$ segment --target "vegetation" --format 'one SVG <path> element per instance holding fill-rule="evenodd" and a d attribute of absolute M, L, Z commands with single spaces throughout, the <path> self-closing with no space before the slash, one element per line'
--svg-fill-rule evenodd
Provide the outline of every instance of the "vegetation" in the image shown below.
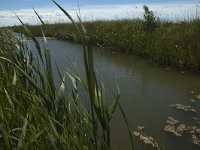
<path fill-rule="evenodd" d="M 93 149 L 98 150 L 111 148 L 110 141 L 110 122 L 117 106 L 120 109 L 127 125 L 128 123 L 119 102 L 120 93 L 118 93 L 113 103 L 109 109 L 107 106 L 104 95 L 103 83 L 98 79 L 96 77 L 93 64 L 93 53 L 88 34 L 81 22 L 79 27 L 67 12 L 55 2 L 54 2 L 65 14 L 71 21 L 83 45 L 84 59 L 86 78 L 80 75 L 78 71 L 74 71 L 73 73 L 66 73 L 63 77 L 57 67 L 61 82 L 59 87 L 55 87 L 51 64 L 51 58 L 46 37 L 41 27 L 40 33 L 43 38 L 43 47 L 33 35 L 34 31 L 33 32 L 20 20 L 26 33 L 32 40 L 37 50 L 37 55 L 33 56 L 31 49 L 27 45 L 26 39 L 15 39 L 14 34 L 10 30 L 4 29 L 0 29 L 0 147 L 4 149 L 76 149 L 84 150 Z M 85 90 L 87 93 L 87 99 L 90 105 L 89 106 L 85 106 L 81 103 L 80 90 Z M 70 80 L 73 86 L 70 92 L 67 92 L 67 84 L 66 80 Z M 129 131 L 131 141 L 132 140 L 132 136 Z"/>
<path fill-rule="evenodd" d="M 156 19 L 152 11 L 149 10 L 147 6 L 144 6 L 144 20 L 129 20 L 105 21 L 85 22 L 83 23 L 86 29 L 88 29 L 92 44 L 95 45 L 111 49 L 113 51 L 117 51 L 136 54 L 156 63 L 168 66 L 172 66 L 182 70 L 199 71 L 200 69 L 200 20 L 198 19 L 191 21 L 175 22 L 177 23 L 169 22 L 163 22 Z M 44 29 L 46 36 L 55 37 L 60 39 L 69 40 L 80 42 L 81 38 L 77 32 L 73 30 L 73 25 L 69 23 L 67 24 L 50 24 L 46 25 Z M 40 32 L 40 26 L 31 26 L 29 26 L 33 32 L 35 36 L 42 36 Z M 11 28 L 16 32 L 23 32 L 22 26 L 16 26 Z"/>
<path fill-rule="evenodd" d="M 156 18 L 153 13 L 153 11 L 150 11 L 148 7 L 145 5 L 143 7 L 145 12 L 144 15 L 144 23 L 146 31 L 151 32 L 155 29 L 156 25 Z"/>
<path fill-rule="evenodd" d="M 174 23 L 158 22 L 153 13 L 145 6 L 144 20 L 127 20 L 86 22 L 82 23 L 80 17 L 77 24 L 66 11 L 55 2 L 54 2 L 63 12 L 69 18 L 72 23 L 64 24 L 45 24 L 36 12 L 36 14 L 41 21 L 42 26 L 26 26 L 20 19 L 22 26 L 11 27 L 15 32 L 24 33 L 32 40 L 37 50 L 37 56 L 33 55 L 31 50 L 27 44 L 26 40 L 22 35 L 21 39 L 16 39 L 12 31 L 4 28 L 0 28 L 0 147 L 3 149 L 84 149 L 93 149 L 97 150 L 102 149 L 111 149 L 110 136 L 110 122 L 117 106 L 121 112 L 127 126 L 131 142 L 131 147 L 133 150 L 133 144 L 132 137 L 125 114 L 119 102 L 120 94 L 119 90 L 112 104 L 108 109 L 104 94 L 104 87 L 102 81 L 96 78 L 96 74 L 94 70 L 92 44 L 97 46 L 109 48 L 114 51 L 119 51 L 137 54 L 161 64 L 172 65 L 182 69 L 187 69 L 195 71 L 199 71 L 200 67 L 200 37 L 200 21 L 196 20 L 189 22 Z M 57 69 L 61 80 L 60 85 L 57 87 L 54 80 L 52 70 L 51 58 L 46 37 L 48 36 L 68 40 L 79 42 L 83 43 L 83 54 L 85 69 L 85 79 L 77 70 L 76 65 L 74 65 L 74 72 L 62 75 L 58 67 Z M 87 94 L 85 100 L 89 101 L 89 106 L 82 104 L 81 90 L 85 90 Z M 71 82 L 72 88 L 70 92 L 67 90 L 68 84 L 67 79 Z M 43 37 L 42 44 L 35 38 L 38 36 Z"/>

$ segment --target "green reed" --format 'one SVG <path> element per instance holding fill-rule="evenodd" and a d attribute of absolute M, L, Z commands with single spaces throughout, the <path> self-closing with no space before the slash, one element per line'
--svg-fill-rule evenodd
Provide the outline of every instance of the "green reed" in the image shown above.
<path fill-rule="evenodd" d="M 37 12 L 35 12 L 43 24 L 40 27 L 40 31 L 43 38 L 42 45 L 35 37 L 31 28 L 27 26 L 18 18 L 22 24 L 23 29 L 34 44 L 38 54 L 34 57 L 31 48 L 28 46 L 26 38 L 19 39 L 15 39 L 13 34 L 10 30 L 4 29 L 0 29 L 0 38 L 1 42 L 0 51 L 0 147 L 3 149 L 78 149 L 100 149 L 111 149 L 110 136 L 110 123 L 115 109 L 119 106 L 127 125 L 128 123 L 125 115 L 119 103 L 120 94 L 119 90 L 111 106 L 107 107 L 102 81 L 97 79 L 93 63 L 93 54 L 90 37 L 80 18 L 78 25 L 71 17 L 60 5 L 53 1 L 72 22 L 73 28 L 80 38 L 83 46 L 83 54 L 86 77 L 81 76 L 79 72 L 66 73 L 63 77 L 58 67 L 57 69 L 61 80 L 59 88 L 55 85 L 55 81 L 53 77 L 52 64 L 50 53 L 48 46 L 48 42 L 45 35 L 45 28 L 48 26 L 42 21 Z M 83 86 L 88 96 L 89 106 L 83 106 L 80 94 L 81 90 L 80 86 Z M 70 80 L 73 86 L 70 92 L 67 91 L 67 79 Z M 131 142 L 131 149 L 133 149 L 133 144 L 131 132 L 129 131 Z"/>

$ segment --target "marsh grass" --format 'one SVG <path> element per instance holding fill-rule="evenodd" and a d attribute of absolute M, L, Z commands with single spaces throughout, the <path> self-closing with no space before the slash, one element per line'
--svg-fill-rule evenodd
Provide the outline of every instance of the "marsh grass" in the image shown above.
<path fill-rule="evenodd" d="M 36 14 L 43 24 L 40 28 L 42 38 L 43 48 L 39 43 L 30 27 L 28 27 L 19 19 L 25 32 L 31 39 L 34 44 L 37 51 L 37 56 L 33 57 L 32 51 L 27 44 L 26 39 L 15 39 L 13 34 L 10 30 L 4 29 L 0 29 L 0 79 L 0 147 L 3 149 L 78 149 L 82 150 L 93 149 L 111 149 L 110 136 L 110 122 L 114 113 L 116 108 L 119 107 L 128 129 L 131 141 L 131 150 L 133 146 L 132 136 L 128 126 L 128 122 L 121 106 L 119 103 L 120 94 L 119 90 L 111 106 L 107 107 L 104 93 L 103 82 L 99 79 L 97 79 L 93 63 L 93 53 L 89 34 L 79 18 L 79 24 L 76 24 L 73 19 L 60 5 L 53 1 L 72 22 L 73 28 L 78 35 L 83 46 L 83 54 L 86 77 L 81 76 L 78 72 L 67 73 L 63 76 L 57 67 L 61 82 L 59 87 L 55 86 L 55 82 L 53 77 L 52 64 L 49 48 L 44 29 L 46 26 L 37 13 Z M 79 85 L 82 85 L 88 96 L 89 106 L 85 107 L 81 102 L 80 89 Z M 73 87 L 70 92 L 67 92 L 67 78 L 71 81 Z"/>
<path fill-rule="evenodd" d="M 85 22 L 83 23 L 89 34 L 91 38 L 91 43 L 97 46 L 107 48 L 113 51 L 118 52 L 133 53 L 151 61 L 165 66 L 169 66 L 183 70 L 195 71 L 199 72 L 200 66 L 200 52 L 199 54 L 200 46 L 200 21 L 198 18 L 190 21 L 169 22 L 156 19 L 150 13 L 145 20 L 149 20 L 148 18 L 153 18 L 150 22 L 143 20 L 123 20 L 103 21 Z M 67 25 L 63 24 L 48 24 L 44 29 L 47 36 L 53 37 L 57 37 L 58 39 L 71 40 L 77 42 L 81 42 L 81 38 L 78 33 L 74 30 L 72 24 L 68 23 Z M 30 27 L 34 32 L 36 36 L 41 36 L 38 26 L 30 26 Z M 16 31 L 21 33 L 22 29 L 20 26 L 16 26 L 12 28 Z"/>

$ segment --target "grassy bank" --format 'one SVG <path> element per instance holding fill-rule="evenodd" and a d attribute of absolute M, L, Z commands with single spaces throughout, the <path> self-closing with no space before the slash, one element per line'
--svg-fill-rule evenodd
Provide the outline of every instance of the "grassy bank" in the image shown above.
<path fill-rule="evenodd" d="M 179 22 L 175 23 L 169 22 L 162 22 L 155 19 L 154 17 L 152 22 L 147 19 L 145 20 L 128 20 L 106 21 L 85 22 L 84 25 L 88 31 L 91 37 L 92 44 L 95 45 L 111 49 L 113 51 L 117 51 L 129 53 L 134 53 L 154 62 L 162 65 L 175 67 L 182 70 L 199 71 L 200 69 L 200 20 L 195 20 L 187 22 Z M 69 24 L 49 24 L 45 25 L 44 30 L 47 36 L 53 37 L 57 37 L 59 39 L 70 40 L 80 42 L 81 38 L 78 36 L 77 32 L 74 32 L 72 24 L 68 23 Z M 41 36 L 40 30 L 40 26 L 30 26 L 35 36 Z M 16 32 L 23 32 L 22 27 L 16 26 L 11 28 Z"/>
<path fill-rule="evenodd" d="M 120 94 L 118 93 L 114 99 L 112 104 L 109 108 L 107 106 L 104 94 L 103 83 L 96 76 L 93 64 L 93 55 L 88 34 L 82 25 L 81 28 L 76 25 L 73 20 L 59 5 L 55 3 L 71 20 L 73 24 L 73 29 L 78 33 L 83 45 L 83 56 L 85 68 L 85 78 L 83 78 L 75 67 L 74 72 L 70 73 L 61 74 L 58 67 L 57 69 L 60 79 L 60 86 L 55 86 L 55 81 L 53 77 L 53 73 L 51 63 L 51 58 L 46 38 L 42 30 L 39 31 L 43 38 L 43 42 L 42 46 L 39 44 L 37 39 L 32 35 L 33 31 L 23 24 L 23 28 L 31 39 L 37 51 L 37 55 L 33 56 L 32 51 L 27 44 L 26 39 L 16 39 L 13 32 L 7 29 L 0 29 L 0 147 L 3 149 L 70 149 L 84 150 L 93 149 L 97 150 L 104 149 L 111 149 L 110 128 L 110 122 L 117 106 L 120 109 L 127 125 L 128 125 L 125 115 L 119 103 Z M 79 94 L 83 90 L 88 94 L 84 96 L 88 99 L 81 99 Z M 71 83 L 72 87 L 71 91 L 67 91 L 67 83 Z M 88 101 L 89 106 L 82 105 L 82 101 Z M 132 136 L 129 130 L 130 138 L 132 141 Z"/>

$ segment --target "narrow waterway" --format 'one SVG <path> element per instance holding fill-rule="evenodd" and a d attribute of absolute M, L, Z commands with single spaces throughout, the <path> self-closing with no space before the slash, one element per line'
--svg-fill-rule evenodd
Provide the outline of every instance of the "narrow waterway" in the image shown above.
<path fill-rule="evenodd" d="M 165 122 L 169 116 L 170 116 L 178 120 L 187 125 L 200 127 L 197 120 L 194 119 L 194 117 L 200 120 L 200 100 L 196 97 L 200 92 L 200 77 L 198 74 L 182 73 L 172 69 L 168 69 L 153 65 L 142 59 L 135 56 L 119 53 L 113 53 L 107 50 L 98 48 L 94 48 L 94 54 L 95 68 L 98 75 L 103 81 L 105 85 L 106 97 L 108 103 L 111 103 L 116 93 L 117 89 L 116 82 L 119 86 L 121 95 L 120 101 L 127 116 L 131 130 L 137 130 L 137 126 L 144 126 L 145 133 L 157 139 L 158 143 L 162 145 L 161 149 L 170 150 L 199 150 L 198 146 L 192 144 L 189 136 L 185 135 L 181 137 L 176 137 L 171 134 L 164 131 Z M 82 49 L 81 45 L 69 42 L 56 40 L 49 40 L 49 46 L 52 58 L 53 66 L 56 72 L 56 63 L 62 72 L 69 70 L 69 58 L 76 63 L 80 71 L 83 72 L 84 66 L 82 56 Z M 121 114 L 118 109 L 111 123 L 112 127 L 112 149 L 117 150 L 123 150 L 130 149 L 130 143 L 126 126 Z M 190 105 L 198 111 L 196 113 L 190 112 L 186 112 L 170 107 L 173 104 L 179 104 Z M 136 138 L 134 138 L 135 147 L 139 150 L 152 149 L 150 145 L 145 145 Z M 195 102 L 191 102 L 191 98 L 195 100 Z"/>

